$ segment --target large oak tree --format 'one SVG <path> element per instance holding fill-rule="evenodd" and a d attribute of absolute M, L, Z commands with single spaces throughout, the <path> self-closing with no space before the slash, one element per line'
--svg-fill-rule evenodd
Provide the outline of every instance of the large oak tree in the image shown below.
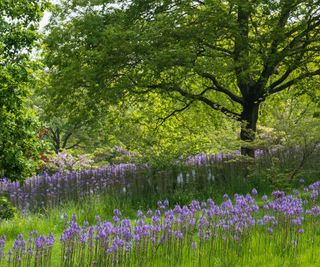
<path fill-rule="evenodd" d="M 129 93 L 147 95 L 151 92 L 157 92 L 160 96 L 173 98 L 177 105 L 175 110 L 168 111 L 168 116 L 184 111 L 196 102 L 200 102 L 208 107 L 208 112 L 213 109 L 241 123 L 240 139 L 249 143 L 254 140 L 258 121 L 260 104 L 270 96 L 285 90 L 289 93 L 292 87 L 299 88 L 299 83 L 320 76 L 320 0 L 214 0 L 157 0 L 113 1 L 102 1 L 66 1 L 54 15 L 46 44 L 46 61 L 51 70 L 51 85 L 58 93 L 56 97 L 57 101 L 72 99 L 83 91 L 93 99 L 113 99 Z M 243 154 L 253 156 L 255 151 L 246 144 L 242 149 Z"/>

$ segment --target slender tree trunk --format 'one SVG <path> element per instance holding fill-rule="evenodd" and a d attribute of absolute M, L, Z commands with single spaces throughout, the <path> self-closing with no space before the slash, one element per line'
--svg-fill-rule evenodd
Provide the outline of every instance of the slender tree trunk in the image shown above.
<path fill-rule="evenodd" d="M 53 129 L 50 129 L 51 134 L 49 136 L 51 140 L 55 153 L 58 154 L 61 150 L 61 141 L 60 130 L 58 127 L 55 132 Z"/>
<path fill-rule="evenodd" d="M 254 148 L 250 147 L 250 143 L 254 141 L 255 139 L 256 132 L 256 128 L 258 117 L 259 107 L 259 103 L 249 102 L 250 103 L 245 103 L 243 106 L 243 110 L 241 114 L 241 119 L 242 123 L 241 126 L 240 139 L 248 143 L 248 145 L 243 145 L 241 148 L 241 154 L 247 156 L 254 157 Z"/>

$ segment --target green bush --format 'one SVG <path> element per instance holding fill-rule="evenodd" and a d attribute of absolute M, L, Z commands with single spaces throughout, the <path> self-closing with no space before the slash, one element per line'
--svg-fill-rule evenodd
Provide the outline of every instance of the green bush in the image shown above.
<path fill-rule="evenodd" d="M 5 197 L 1 196 L 0 199 L 0 220 L 13 218 L 15 214 L 16 209 L 11 205 L 11 204 Z"/>

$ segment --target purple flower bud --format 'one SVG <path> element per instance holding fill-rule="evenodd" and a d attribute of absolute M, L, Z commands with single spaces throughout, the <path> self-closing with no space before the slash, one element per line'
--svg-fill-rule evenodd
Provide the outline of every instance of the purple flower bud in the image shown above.
<path fill-rule="evenodd" d="M 295 189 L 294 188 L 293 193 L 294 195 L 298 196 L 299 194 L 299 190 Z"/>
<path fill-rule="evenodd" d="M 255 187 L 254 189 L 253 187 L 252 191 L 251 191 L 254 196 L 258 194 L 258 192 Z"/>
<path fill-rule="evenodd" d="M 313 216 L 317 216 L 320 215 L 320 206 L 316 206 L 312 208 L 312 212 Z"/>
<path fill-rule="evenodd" d="M 318 198 L 318 190 L 314 189 L 313 191 L 312 189 L 311 197 L 314 201 L 315 200 Z"/>
<path fill-rule="evenodd" d="M 121 217 L 122 215 L 121 211 L 117 209 L 115 209 L 114 212 L 114 216 Z"/>
<path fill-rule="evenodd" d="M 137 217 L 139 218 L 143 218 L 144 216 L 143 212 L 140 210 L 138 210 L 137 213 Z"/>

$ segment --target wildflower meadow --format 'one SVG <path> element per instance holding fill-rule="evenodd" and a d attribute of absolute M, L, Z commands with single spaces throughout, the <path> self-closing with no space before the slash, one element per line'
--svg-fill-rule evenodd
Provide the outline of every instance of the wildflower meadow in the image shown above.
<path fill-rule="evenodd" d="M 320 267 L 320 0 L 15 0 L 0 0 L 0 267 Z"/>
<path fill-rule="evenodd" d="M 158 200 L 154 209 L 138 210 L 129 217 L 125 217 L 117 207 L 110 214 L 96 214 L 89 222 L 84 213 L 79 220 L 77 214 L 61 214 L 57 220 L 61 227 L 57 230 L 45 227 L 44 234 L 37 229 L 19 234 L 14 239 L 7 240 L 6 234 L 2 233 L 0 241 L 0 266 L 190 266 L 279 266 L 319 266 L 320 240 L 320 203 L 319 199 L 320 181 L 307 185 L 301 178 L 299 187 L 290 192 L 274 191 L 270 195 L 262 194 L 254 188 L 246 194 L 223 195 L 221 199 L 214 201 L 214 196 L 204 201 L 195 200 L 183 205 L 171 203 L 167 200 Z M 3 181 L 7 190 L 11 188 L 7 181 Z M 130 167 L 132 172 L 132 166 L 118 166 L 119 169 Z M 99 205 L 109 205 L 100 201 Z M 22 210 L 27 207 L 18 205 Z M 107 173 L 112 176 L 115 172 Z M 110 219 L 103 219 L 107 215 Z M 45 175 L 42 179 L 48 179 Z"/>

